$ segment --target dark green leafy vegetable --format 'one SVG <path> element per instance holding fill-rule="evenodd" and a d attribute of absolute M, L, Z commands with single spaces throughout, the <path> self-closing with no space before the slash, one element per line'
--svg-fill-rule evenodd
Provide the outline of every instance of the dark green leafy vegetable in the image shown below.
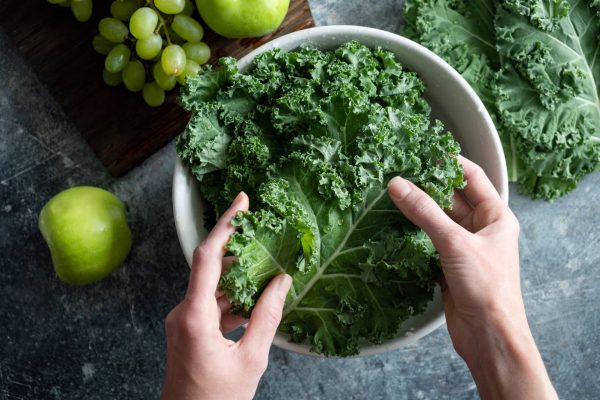
<path fill-rule="evenodd" d="M 498 77 L 498 106 L 503 124 L 514 136 L 521 149 L 520 153 L 524 161 L 537 175 L 536 179 L 521 179 L 525 190 L 546 198 L 555 198 L 574 188 L 585 175 L 600 168 L 600 102 L 599 98 L 600 70 L 600 20 L 591 7 L 591 1 L 576 2 L 560 1 L 549 7 L 546 1 L 528 10 L 518 9 L 523 15 L 499 7 L 496 18 L 497 46 L 504 62 Z"/>
<path fill-rule="evenodd" d="M 406 33 L 439 54 L 458 70 L 479 94 L 495 121 L 503 143 L 511 180 L 519 182 L 521 191 L 535 198 L 554 199 L 572 190 L 585 175 L 600 168 L 600 102 L 598 98 L 600 77 L 600 20 L 597 14 L 600 8 L 597 1 L 584 0 L 578 1 L 556 0 L 548 2 L 536 0 L 507 0 L 496 2 L 481 0 L 470 2 L 458 0 L 406 0 Z"/>
<path fill-rule="evenodd" d="M 347 356 L 357 354 L 362 341 L 377 343 L 395 337 L 405 319 L 423 312 L 432 297 L 439 258 L 425 233 L 406 220 L 389 199 L 386 186 L 389 179 L 398 173 L 418 184 L 444 207 L 450 207 L 454 189 L 463 186 L 462 170 L 457 160 L 459 146 L 440 124 L 430 122 L 430 107 L 423 97 L 424 84 L 414 73 L 405 71 L 390 52 L 379 49 L 372 50 L 352 41 L 334 51 L 323 52 L 308 46 L 292 52 L 273 50 L 258 56 L 247 74 L 239 73 L 233 60 L 223 59 L 221 71 L 208 71 L 191 80 L 181 95 L 182 104 L 194 114 L 187 129 L 177 142 L 177 152 L 200 182 L 202 193 L 220 214 L 241 189 L 250 195 L 252 211 L 238 215 L 234 222 L 240 229 L 231 239 L 227 249 L 239 259 L 222 277 L 221 286 L 238 312 L 249 314 L 262 290 L 272 277 L 285 272 L 293 276 L 293 285 L 287 300 L 280 330 L 290 335 L 292 342 L 310 342 L 311 350 L 326 355 Z"/>

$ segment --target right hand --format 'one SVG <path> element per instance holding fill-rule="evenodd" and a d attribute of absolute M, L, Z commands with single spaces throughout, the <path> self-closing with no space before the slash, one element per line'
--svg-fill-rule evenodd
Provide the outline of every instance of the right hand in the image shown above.
<path fill-rule="evenodd" d="M 535 367 L 532 373 L 546 384 L 537 387 L 544 387 L 554 393 L 528 325 L 520 285 L 518 243 L 519 225 L 515 216 L 502 200 L 481 168 L 461 156 L 460 161 L 464 168 L 467 186 L 455 194 L 453 201 L 453 209 L 445 213 L 433 199 L 409 181 L 396 177 L 389 182 L 389 195 L 404 215 L 428 234 L 439 253 L 445 281 L 442 285 L 444 306 L 448 328 L 455 349 L 467 363 L 473 374 L 482 397 L 501 397 L 524 398 L 539 398 L 526 387 L 520 389 L 516 384 L 511 388 L 524 390 L 517 392 L 505 392 L 509 372 L 515 373 L 521 367 Z"/>
<path fill-rule="evenodd" d="M 468 185 L 454 196 L 452 209 L 448 215 L 426 194 L 410 182 L 401 178 L 395 178 L 389 182 L 389 194 L 398 207 L 411 221 L 426 231 L 439 253 L 445 279 L 443 295 L 448 328 L 457 352 L 465 359 L 474 358 L 473 336 L 489 318 L 508 320 L 527 325 L 520 287 L 518 243 L 519 225 L 515 216 L 504 203 L 480 167 L 461 156 L 461 160 Z"/>

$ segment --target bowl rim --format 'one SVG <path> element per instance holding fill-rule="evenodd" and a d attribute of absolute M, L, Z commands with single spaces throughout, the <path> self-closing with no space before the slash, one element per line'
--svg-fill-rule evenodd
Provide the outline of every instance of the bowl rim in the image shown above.
<path fill-rule="evenodd" d="M 238 60 L 238 66 L 242 70 L 248 67 L 256 56 L 266 51 L 279 47 L 288 42 L 310 43 L 313 37 L 344 35 L 356 36 L 361 38 L 370 37 L 385 43 L 403 47 L 418 53 L 428 59 L 428 61 L 439 65 L 457 82 L 473 104 L 480 110 L 485 123 L 489 130 L 494 147 L 499 158 L 500 171 L 499 186 L 499 193 L 504 203 L 508 205 L 508 176 L 505 159 L 500 139 L 494 124 L 485 106 L 474 90 L 458 72 L 439 56 L 423 46 L 403 36 L 375 28 L 353 25 L 331 25 L 311 28 L 287 34 L 272 40 L 262 45 Z M 399 349 L 400 347 L 412 344 L 436 330 L 446 322 L 443 310 L 430 320 L 424 323 L 416 330 L 379 344 L 368 344 L 361 347 L 359 354 L 353 357 L 369 356 Z M 191 175 L 180 159 L 176 157 L 173 179 L 172 196 L 174 217 L 179 241 L 190 268 L 192 255 L 184 247 L 183 238 L 186 234 L 182 219 L 178 218 L 179 212 L 177 208 L 178 189 L 182 184 L 187 175 Z M 310 356 L 321 357 L 326 357 L 309 351 L 310 346 L 304 342 L 300 344 L 289 342 L 285 335 L 278 332 L 273 340 L 273 344 L 283 349 Z M 440 286 L 436 286 L 434 298 L 430 303 L 441 300 Z"/>

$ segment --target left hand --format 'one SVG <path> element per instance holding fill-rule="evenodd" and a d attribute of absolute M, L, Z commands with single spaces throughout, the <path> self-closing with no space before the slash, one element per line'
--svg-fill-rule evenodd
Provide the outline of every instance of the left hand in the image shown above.
<path fill-rule="evenodd" d="M 166 319 L 167 353 L 167 363 L 162 398 L 175 400 L 184 399 L 252 399 L 260 379 L 267 367 L 269 350 L 281 318 L 285 299 L 291 284 L 291 277 L 284 275 L 277 276 L 269 284 L 256 304 L 243 337 L 237 343 L 222 336 L 244 323 L 244 319 L 229 313 L 231 307 L 225 295 L 218 291 L 218 284 L 223 265 L 227 264 L 225 257 L 227 242 L 235 230 L 230 222 L 237 212 L 248 210 L 249 200 L 245 193 L 240 193 L 220 219 L 202 244 L 196 249 L 187 292 L 185 299 L 170 312 Z"/>

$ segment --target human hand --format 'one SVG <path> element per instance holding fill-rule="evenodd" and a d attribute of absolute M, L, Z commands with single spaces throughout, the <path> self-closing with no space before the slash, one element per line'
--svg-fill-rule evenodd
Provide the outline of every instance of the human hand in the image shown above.
<path fill-rule="evenodd" d="M 391 180 L 388 185 L 390 197 L 406 217 L 419 226 L 428 234 L 439 253 L 445 280 L 443 287 L 444 308 L 449 332 L 455 349 L 468 365 L 484 398 L 547 398 L 556 396 L 528 326 L 520 285 L 518 244 L 519 224 L 511 210 L 506 206 L 481 168 L 462 156 L 460 161 L 464 168 L 467 186 L 455 194 L 452 208 L 447 214 L 425 193 L 410 182 L 398 177 Z"/>
<path fill-rule="evenodd" d="M 225 295 L 218 291 L 218 283 L 222 270 L 232 260 L 225 258 L 225 247 L 234 230 L 230 222 L 237 212 L 247 210 L 249 199 L 244 193 L 240 193 L 219 220 L 202 244 L 196 249 L 188 287 L 185 299 L 169 313 L 166 319 L 167 353 L 167 363 L 162 400 L 251 399 L 267 366 L 269 350 L 281 318 L 284 302 L 292 280 L 288 275 L 277 276 L 269 284 L 256 304 L 243 337 L 237 343 L 226 338 L 222 335 L 240 326 L 245 320 L 229 313 L 231 307 Z"/>
<path fill-rule="evenodd" d="M 518 243 L 519 226 L 516 217 L 504 203 L 480 167 L 461 157 L 467 183 L 465 189 L 456 193 L 453 199 L 453 208 L 446 213 L 426 194 L 411 183 L 400 178 L 394 178 L 389 185 L 390 196 L 405 216 L 426 231 L 439 253 L 445 279 L 443 297 L 448 328 L 457 352 L 466 360 L 477 356 L 474 337 L 482 324 L 490 323 L 489 318 L 505 319 L 522 325 L 527 323 L 520 289 Z"/>

